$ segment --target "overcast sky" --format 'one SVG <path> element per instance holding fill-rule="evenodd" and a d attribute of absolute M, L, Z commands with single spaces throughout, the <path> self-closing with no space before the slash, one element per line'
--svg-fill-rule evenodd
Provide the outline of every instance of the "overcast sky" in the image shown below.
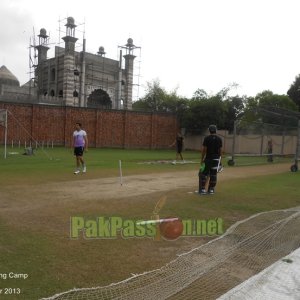
<path fill-rule="evenodd" d="M 111 0 L 107 1 L 95 0 L 80 1 L 76 0 L 0 0 L 0 65 L 6 65 L 17 77 L 22 84 L 29 80 L 29 39 L 33 34 L 34 27 L 36 35 L 43 26 L 51 36 L 50 43 L 57 43 L 59 35 L 59 20 L 70 16 L 74 17 L 76 24 L 86 24 L 77 27 L 76 35 L 80 46 L 84 26 L 87 42 L 87 51 L 93 53 L 98 51 L 99 46 L 105 46 L 106 57 L 118 60 L 118 45 L 124 45 L 129 37 L 133 39 L 135 46 L 141 46 L 141 51 L 136 51 L 136 66 L 140 65 L 140 72 L 137 67 L 135 74 L 139 75 L 139 96 L 143 95 L 147 83 L 159 78 L 162 87 L 169 91 L 176 89 L 179 95 L 189 97 L 200 87 L 210 93 L 216 93 L 223 87 L 234 82 L 240 85 L 234 93 L 251 96 L 267 89 L 279 94 L 286 94 L 288 88 L 300 71 L 300 0 L 124 0 Z M 65 31 L 64 20 L 61 24 L 61 30 Z M 48 57 L 53 57 L 53 51 L 49 51 Z"/>

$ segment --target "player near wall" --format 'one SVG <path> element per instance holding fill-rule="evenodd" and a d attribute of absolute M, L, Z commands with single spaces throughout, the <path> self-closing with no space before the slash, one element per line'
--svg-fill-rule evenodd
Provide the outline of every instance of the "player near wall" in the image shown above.
<path fill-rule="evenodd" d="M 174 161 L 173 160 L 173 164 L 176 164 L 177 161 L 179 157 L 180 157 L 183 162 L 184 162 L 183 155 L 182 157 L 183 143 L 184 138 L 183 135 L 180 133 L 182 132 L 178 132 L 175 140 L 173 144 L 170 145 L 170 147 L 174 147 L 172 146 L 176 145 L 176 157 Z"/>
<path fill-rule="evenodd" d="M 82 124 L 78 122 L 74 125 L 76 129 L 73 134 L 73 138 L 74 154 L 76 158 L 76 169 L 73 174 L 79 174 L 80 172 L 80 164 L 82 167 L 82 172 L 86 174 L 86 166 L 85 162 L 83 158 L 83 153 L 88 150 L 88 142 L 87 135 L 86 131 L 82 129 Z"/>
<path fill-rule="evenodd" d="M 272 139 L 269 139 L 267 145 L 267 153 L 269 154 L 268 157 L 268 162 L 273 162 L 273 143 Z"/>
<path fill-rule="evenodd" d="M 216 134 L 217 130 L 216 125 L 210 125 L 208 129 L 210 134 L 204 138 L 202 151 L 201 164 L 204 163 L 205 167 L 203 171 L 198 175 L 200 176 L 199 193 L 203 195 L 207 194 L 214 194 L 214 190 L 217 182 L 217 176 L 218 166 L 221 165 L 222 141 L 222 139 Z M 208 191 L 206 191 L 205 187 L 207 180 L 209 180 Z"/>

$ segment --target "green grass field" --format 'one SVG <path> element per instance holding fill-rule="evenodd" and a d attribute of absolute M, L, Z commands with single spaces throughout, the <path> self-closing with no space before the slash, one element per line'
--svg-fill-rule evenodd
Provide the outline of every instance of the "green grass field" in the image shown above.
<path fill-rule="evenodd" d="M 55 192 L 55 187 L 59 188 L 66 184 L 83 184 L 99 178 L 118 177 L 118 159 L 122 160 L 124 176 L 139 174 L 152 174 L 156 177 L 165 172 L 173 172 L 181 176 L 181 171 L 197 171 L 198 164 L 173 165 L 169 164 L 139 164 L 139 162 L 154 160 L 174 160 L 174 151 L 170 150 L 159 151 L 107 149 L 92 149 L 85 155 L 88 168 L 88 174 L 77 176 L 73 175 L 74 161 L 71 148 L 45 149 L 46 153 L 39 149 L 35 156 L 9 155 L 7 159 L 0 158 L 0 273 L 29 273 L 29 278 L 25 280 L 18 279 L 0 280 L 0 290 L 8 287 L 21 289 L 21 295 L 0 295 L 0 299 L 38 299 L 74 288 L 102 286 L 128 278 L 133 273 L 140 273 L 160 267 L 178 255 L 208 241 L 209 237 L 180 238 L 175 241 L 155 241 L 151 238 L 111 239 L 70 239 L 70 216 L 81 216 L 95 218 L 99 216 L 117 216 L 128 219 L 149 219 L 158 200 L 164 195 L 168 198 L 160 213 L 160 217 L 175 216 L 185 219 L 197 219 L 224 218 L 225 229 L 236 222 L 258 212 L 291 207 L 300 206 L 298 183 L 299 185 L 300 173 L 292 173 L 287 170 L 279 174 L 260 176 L 251 176 L 246 179 L 225 180 L 219 183 L 217 193 L 211 197 L 202 197 L 188 193 L 192 187 L 181 188 L 135 196 L 127 196 L 126 191 L 117 198 L 107 199 L 100 194 L 98 198 L 72 199 L 67 193 L 61 194 Z M 184 158 L 188 160 L 199 161 L 199 152 L 184 152 Z M 225 168 L 225 172 L 230 173 L 231 168 Z"/>
<path fill-rule="evenodd" d="M 14 148 L 8 148 L 8 153 L 6 161 L 3 157 L 3 146 L 0 150 L 0 156 L 1 168 L 0 179 L 1 183 L 13 181 L 30 182 L 34 181 L 39 183 L 51 181 L 57 181 L 74 179 L 73 173 L 75 164 L 73 153 L 73 149 L 63 147 L 38 149 L 33 156 L 22 155 L 24 149 Z M 155 151 L 147 150 L 100 149 L 91 148 L 85 155 L 85 157 L 88 168 L 87 178 L 115 176 L 119 174 L 119 160 L 121 160 L 125 174 L 133 174 L 166 171 L 174 171 L 174 166 L 168 163 L 154 164 L 141 164 L 142 162 L 162 160 L 175 160 L 175 150 L 159 150 Z M 200 158 L 200 153 L 196 151 L 186 151 L 184 154 L 184 159 L 199 162 Z M 178 164 L 183 170 L 190 170 L 196 167 L 192 164 Z M 15 152 L 19 154 L 8 154 Z"/>
<path fill-rule="evenodd" d="M 4 151 L 3 147 L 0 147 L 0 161 L 1 165 L 0 182 L 6 184 L 10 182 L 14 183 L 19 182 L 32 182 L 39 183 L 53 181 L 58 181 L 74 179 L 73 173 L 74 169 L 74 162 L 73 149 L 61 147 L 38 149 L 33 156 L 22 155 L 25 151 L 21 148 L 14 148 L 8 147 L 7 152 L 7 159 L 3 158 Z M 118 164 L 121 159 L 125 174 L 143 174 L 151 172 L 167 172 L 178 171 L 178 167 L 182 170 L 191 170 L 195 169 L 195 164 L 178 164 L 176 169 L 171 163 L 143 164 L 143 162 L 160 161 L 170 161 L 175 159 L 175 155 L 174 150 L 135 150 L 113 149 L 97 149 L 91 148 L 85 156 L 89 171 L 86 177 L 91 178 L 114 176 L 118 176 L 119 169 Z M 235 167 L 242 166 L 249 166 L 269 164 L 266 157 L 235 157 Z M 183 155 L 186 161 L 200 162 L 200 151 L 185 151 Z M 293 163 L 292 157 L 274 157 L 274 163 Z M 223 163 L 227 168 L 227 163 L 230 157 L 224 154 Z"/>

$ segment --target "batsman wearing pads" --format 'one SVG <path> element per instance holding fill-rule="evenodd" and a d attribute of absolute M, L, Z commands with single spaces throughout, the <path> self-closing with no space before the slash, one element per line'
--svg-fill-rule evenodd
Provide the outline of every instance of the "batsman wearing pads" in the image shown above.
<path fill-rule="evenodd" d="M 204 170 L 199 174 L 199 193 L 203 195 L 207 194 L 214 194 L 214 190 L 217 182 L 217 176 L 218 168 L 221 164 L 222 144 L 222 139 L 216 135 L 217 129 L 216 125 L 210 125 L 208 129 L 210 134 L 204 138 L 202 152 L 201 165 L 204 161 L 205 166 Z M 209 180 L 208 190 L 207 192 L 205 188 L 207 180 Z"/>

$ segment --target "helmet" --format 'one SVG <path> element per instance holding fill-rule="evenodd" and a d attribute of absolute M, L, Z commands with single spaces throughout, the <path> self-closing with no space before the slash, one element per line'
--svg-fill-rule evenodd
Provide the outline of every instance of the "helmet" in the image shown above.
<path fill-rule="evenodd" d="M 216 125 L 209 125 L 209 129 L 208 127 L 210 133 L 216 133 L 217 129 Z"/>

